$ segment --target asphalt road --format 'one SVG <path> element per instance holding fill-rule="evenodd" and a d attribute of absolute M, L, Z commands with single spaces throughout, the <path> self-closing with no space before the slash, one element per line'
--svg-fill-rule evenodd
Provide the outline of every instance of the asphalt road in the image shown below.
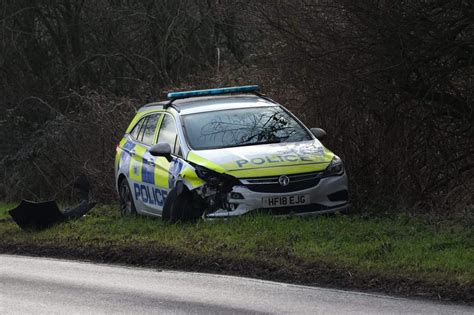
<path fill-rule="evenodd" d="M 0 314 L 100 314 L 105 313 L 118 314 L 123 313 L 146 314 L 252 314 L 267 313 L 290 314 L 370 314 L 394 313 L 441 314 L 474 314 L 474 308 L 469 306 L 438 304 L 433 302 L 404 299 L 354 292 L 317 288 L 235 277 L 172 271 L 163 271 L 42 258 L 4 255 L 0 255 Z"/>

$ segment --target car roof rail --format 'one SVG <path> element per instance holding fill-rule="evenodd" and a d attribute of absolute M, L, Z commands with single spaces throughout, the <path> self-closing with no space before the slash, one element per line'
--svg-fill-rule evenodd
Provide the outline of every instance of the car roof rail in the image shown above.
<path fill-rule="evenodd" d="M 278 104 L 278 103 L 264 94 L 261 93 L 257 91 L 256 91 L 253 93 L 261 98 L 273 103 Z"/>

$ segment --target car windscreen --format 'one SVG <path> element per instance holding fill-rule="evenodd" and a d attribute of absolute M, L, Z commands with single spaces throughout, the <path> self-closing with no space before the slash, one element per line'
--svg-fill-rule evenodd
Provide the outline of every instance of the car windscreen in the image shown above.
<path fill-rule="evenodd" d="M 295 142 L 313 139 L 308 132 L 289 114 L 280 106 L 270 107 L 242 108 L 183 115 L 182 117 L 187 140 L 192 149 L 197 150 L 212 149 L 272 143 Z"/>

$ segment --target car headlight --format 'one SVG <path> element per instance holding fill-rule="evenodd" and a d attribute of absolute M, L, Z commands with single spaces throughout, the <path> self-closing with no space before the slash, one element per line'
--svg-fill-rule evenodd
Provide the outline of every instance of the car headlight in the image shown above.
<path fill-rule="evenodd" d="M 196 164 L 192 166 L 194 166 L 197 176 L 207 182 L 209 185 L 214 186 L 221 184 L 229 183 L 234 181 L 233 177 L 229 175 L 219 173 L 202 166 Z"/>
<path fill-rule="evenodd" d="M 330 176 L 341 175 L 344 171 L 344 166 L 342 161 L 339 157 L 335 155 L 331 161 L 329 165 L 326 169 L 324 173 L 324 176 Z"/>
<path fill-rule="evenodd" d="M 210 184 L 216 184 L 220 182 L 219 177 L 220 174 L 216 172 L 202 166 L 198 165 L 194 165 L 195 171 L 198 177 L 202 179 Z"/>

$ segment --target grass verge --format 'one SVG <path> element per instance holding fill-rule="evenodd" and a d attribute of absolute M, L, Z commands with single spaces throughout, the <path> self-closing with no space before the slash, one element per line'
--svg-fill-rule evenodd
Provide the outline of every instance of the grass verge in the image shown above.
<path fill-rule="evenodd" d="M 230 274 L 305 284 L 383 292 L 407 296 L 419 296 L 472 303 L 474 299 L 474 234 L 472 226 L 457 224 L 428 224 L 416 219 L 406 217 L 388 218 L 365 218 L 357 216 L 323 216 L 308 218 L 279 218 L 263 215 L 250 216 L 224 221 L 202 221 L 192 224 L 167 224 L 158 219 L 143 217 L 121 218 L 115 206 L 107 205 L 96 207 L 87 217 L 57 225 L 47 230 L 38 232 L 25 232 L 19 229 L 5 212 L 13 205 L 0 204 L 0 252 L 82 259 L 112 263 L 122 263 L 143 266 Z"/>

